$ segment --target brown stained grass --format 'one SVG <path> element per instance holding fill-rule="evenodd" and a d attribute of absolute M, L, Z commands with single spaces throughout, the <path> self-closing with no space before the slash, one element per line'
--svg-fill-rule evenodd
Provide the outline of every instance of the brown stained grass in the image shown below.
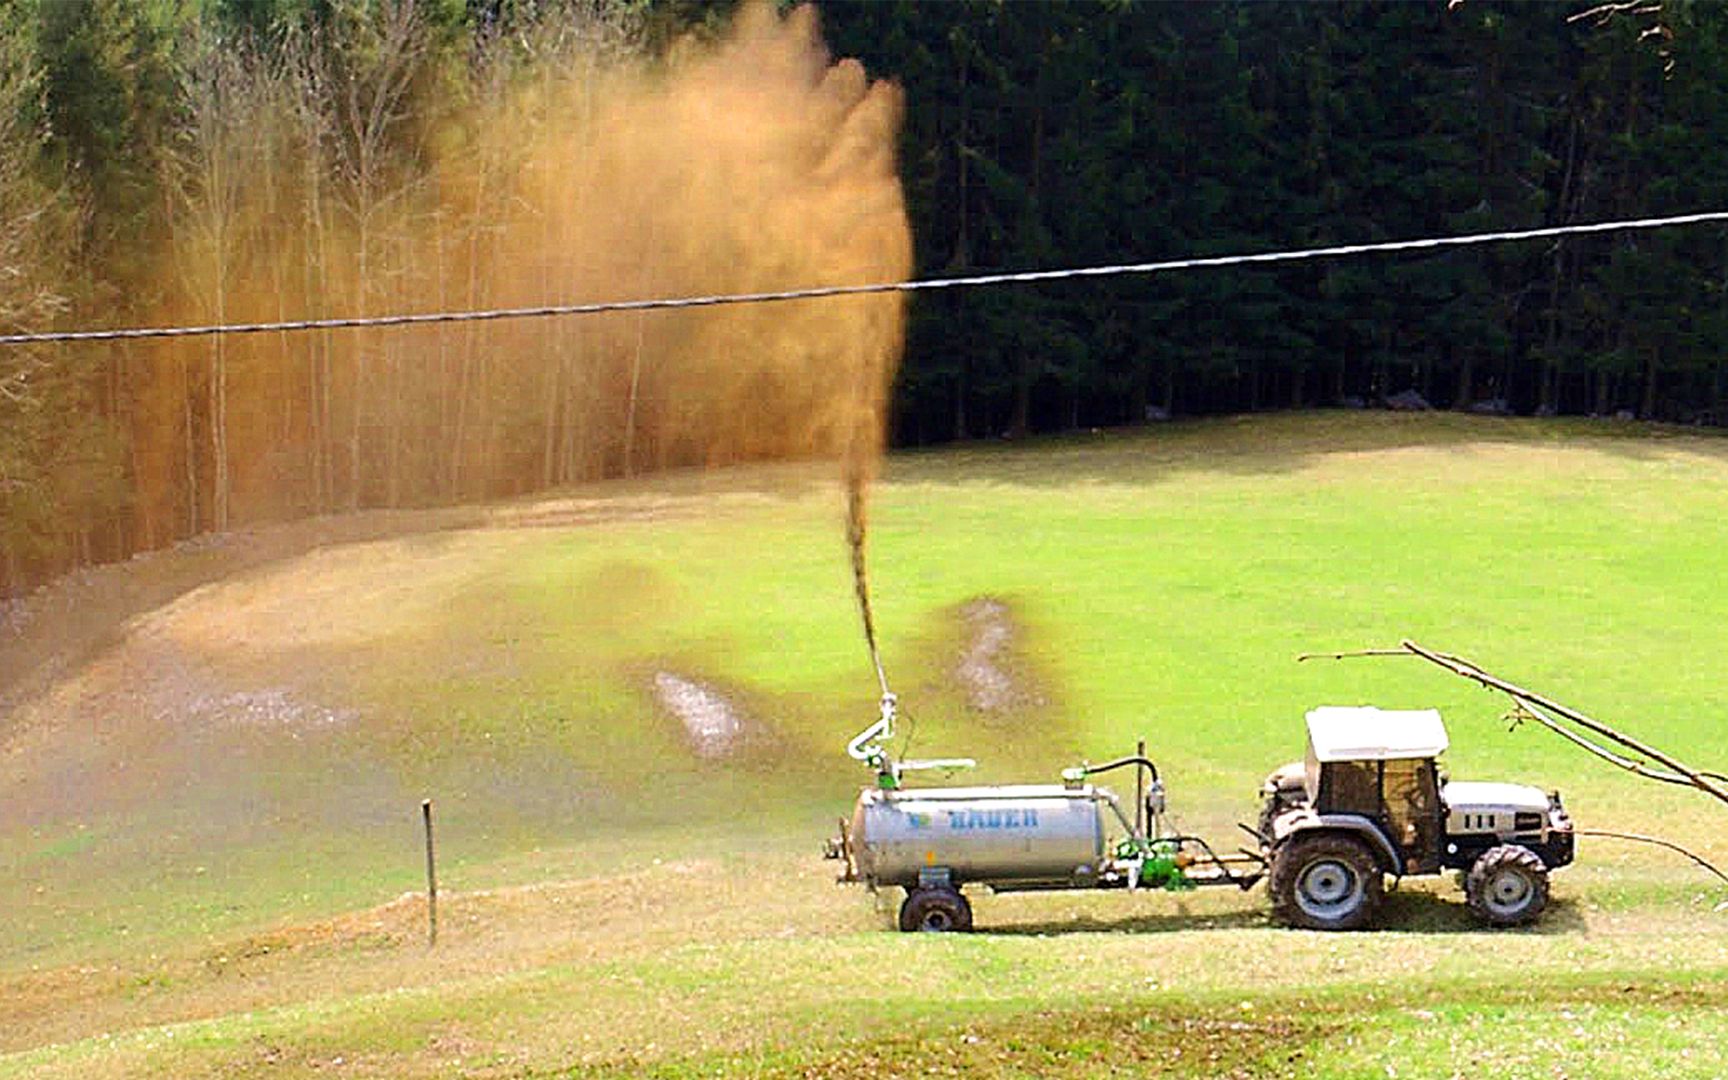
<path fill-rule="evenodd" d="M 1720 979 L 1678 987 L 1655 977 L 1555 981 L 1522 986 L 1497 981 L 1475 989 L 1418 985 L 1389 992 L 1281 993 L 1238 1002 L 1139 1001 L 1080 1009 L 1029 1009 L 1004 1015 L 959 1017 L 950 1023 L 913 1023 L 865 1038 L 843 1036 L 799 1046 L 739 1054 L 702 1055 L 669 1061 L 627 1055 L 614 1062 L 532 1074 L 582 1078 L 618 1076 L 746 1076 L 754 1078 L 859 1078 L 1085 1076 L 1201 1077 L 1246 1080 L 1370 1075 L 1444 1077 L 1489 1075 L 1640 1076 L 1636 1047 L 1601 1055 L 1602 1047 L 1627 1042 L 1613 1029 L 1618 1021 L 1645 1014 L 1712 1017 L 1691 1034 L 1699 1059 L 1686 1076 L 1710 1076 L 1720 1013 L 1728 1003 L 1728 985 Z M 1503 1028 L 1504 1036 L 1469 1058 L 1430 1054 L 1391 1059 L 1381 1053 L 1389 1034 L 1413 1029 L 1430 1042 L 1450 1042 Z M 1521 1070 L 1537 1063 L 1546 1071 L 1528 1075 Z"/>
<path fill-rule="evenodd" d="M 377 907 L 150 955 L 61 966 L 0 977 L 0 1053 L 130 1029 L 198 1020 L 324 999 L 390 992 L 399 988 L 505 977 L 555 966 L 627 962 L 698 941 L 716 944 L 759 936 L 765 927 L 738 912 L 772 910 L 772 933 L 805 937 L 839 929 L 868 929 L 876 924 L 869 906 L 829 888 L 825 864 L 789 865 L 781 859 L 659 861 L 642 871 L 520 887 L 440 893 L 440 944 L 428 948 L 425 896 L 412 892 Z M 783 894 L 795 888 L 800 899 L 788 905 Z"/>
<path fill-rule="evenodd" d="M 1301 1075 L 1312 1044 L 1343 1025 L 1337 1017 L 1239 1018 L 1187 1015 L 1156 1009 L 1101 1008 L 1082 1012 L 1042 1010 L 1005 1019 L 974 1020 L 935 1032 L 893 1034 L 809 1051 L 713 1058 L 668 1064 L 634 1061 L 557 1073 L 572 1078 L 632 1075 L 668 1077 L 703 1075 L 745 1075 L 758 1078 L 833 1078 L 837 1080 L 912 1080 L 929 1076 L 1001 1078 L 1047 1075 L 1082 1076 L 1203 1077 L 1220 1080 Z"/>

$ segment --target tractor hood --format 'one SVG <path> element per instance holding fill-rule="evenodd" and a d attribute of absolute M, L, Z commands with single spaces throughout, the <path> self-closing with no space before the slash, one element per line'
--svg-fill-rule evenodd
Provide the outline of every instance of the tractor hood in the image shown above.
<path fill-rule="evenodd" d="M 1540 789 L 1526 785 L 1490 782 L 1449 782 L 1442 787 L 1442 799 L 1453 814 L 1466 811 L 1503 813 L 1534 812 L 1546 814 L 1549 808 L 1549 797 Z"/>

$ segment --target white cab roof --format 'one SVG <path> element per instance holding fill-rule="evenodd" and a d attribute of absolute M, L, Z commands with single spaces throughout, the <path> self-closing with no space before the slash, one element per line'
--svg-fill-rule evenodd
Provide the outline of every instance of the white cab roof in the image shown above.
<path fill-rule="evenodd" d="M 1448 747 L 1448 738 L 1439 712 L 1433 709 L 1400 711 L 1384 710 L 1370 706 L 1343 707 L 1327 706 L 1311 710 L 1306 716 L 1311 751 L 1316 761 L 1383 760 L 1433 757 Z"/>

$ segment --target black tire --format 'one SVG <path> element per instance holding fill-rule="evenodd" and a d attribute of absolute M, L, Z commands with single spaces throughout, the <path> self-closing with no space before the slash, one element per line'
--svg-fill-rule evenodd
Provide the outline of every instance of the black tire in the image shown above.
<path fill-rule="evenodd" d="M 1287 926 L 1320 930 L 1355 930 L 1370 924 L 1383 896 L 1383 871 L 1366 845 L 1347 835 L 1323 834 L 1309 837 L 1294 837 L 1283 845 L 1273 857 L 1269 886 L 1277 918 Z"/>
<path fill-rule="evenodd" d="M 1466 877 L 1465 891 L 1469 908 L 1479 919 L 1493 926 L 1514 926 L 1527 924 L 1537 919 L 1545 909 L 1549 896 L 1548 869 L 1539 856 L 1528 848 L 1517 845 L 1501 845 L 1488 850 L 1476 860 Z"/>
<path fill-rule="evenodd" d="M 905 932 L 965 932 L 973 929 L 972 910 L 966 898 L 954 889 L 943 887 L 909 889 L 899 913 L 899 928 Z"/>

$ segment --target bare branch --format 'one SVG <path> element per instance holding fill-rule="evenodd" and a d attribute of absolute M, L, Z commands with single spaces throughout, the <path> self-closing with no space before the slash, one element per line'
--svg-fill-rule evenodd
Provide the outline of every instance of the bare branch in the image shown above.
<path fill-rule="evenodd" d="M 1695 769 L 1668 754 L 1569 707 L 1490 674 L 1468 660 L 1424 647 L 1407 639 L 1396 649 L 1378 649 L 1326 654 L 1306 654 L 1302 660 L 1319 655 L 1335 657 L 1409 655 L 1424 659 L 1453 673 L 1511 697 L 1516 705 L 1514 720 L 1533 719 L 1578 746 L 1611 763 L 1648 779 L 1694 787 L 1728 805 L 1728 776 L 1715 772 Z M 1581 728 L 1663 768 L 1656 769 L 1624 754 L 1609 749 L 1569 729 L 1566 724 Z"/>
<path fill-rule="evenodd" d="M 1623 2 L 1607 2 L 1586 10 L 1575 13 L 1567 18 L 1567 22 L 1579 22 L 1587 19 L 1594 20 L 1597 26 L 1605 25 L 1616 17 L 1622 15 L 1645 15 L 1660 14 L 1662 10 L 1662 3 L 1644 0 L 1623 0 Z"/>

